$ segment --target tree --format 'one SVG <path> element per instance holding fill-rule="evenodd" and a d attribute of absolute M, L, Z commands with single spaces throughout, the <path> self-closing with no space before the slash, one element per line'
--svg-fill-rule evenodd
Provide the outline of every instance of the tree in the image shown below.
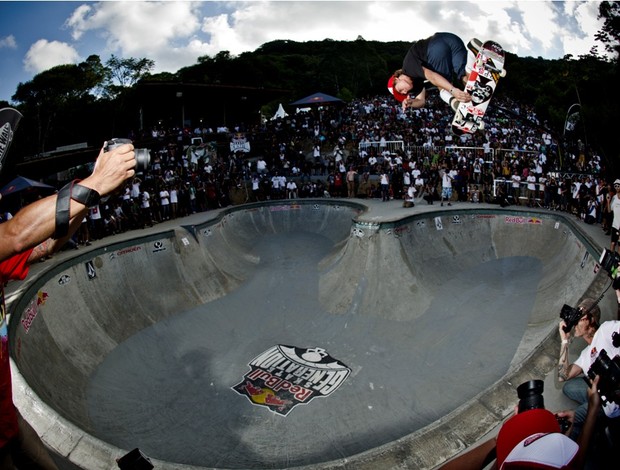
<path fill-rule="evenodd" d="M 617 61 L 620 54 L 620 2 L 616 1 L 612 2 L 608 1 L 603 1 L 599 6 L 599 19 L 604 19 L 604 23 L 600 31 L 595 34 L 595 39 L 603 43 L 605 47 L 605 50 L 614 55 L 613 59 Z"/>
<path fill-rule="evenodd" d="M 132 87 L 141 79 L 149 75 L 155 64 L 153 60 L 145 58 L 138 59 L 134 58 L 123 59 L 116 56 L 112 55 L 106 63 L 108 71 L 106 78 L 106 89 L 109 96 L 114 97 L 119 95 L 122 91 Z"/>
<path fill-rule="evenodd" d="M 81 125 L 85 124 L 83 119 L 73 123 L 71 117 L 76 115 L 75 111 L 93 102 L 95 97 L 89 93 L 102 84 L 103 77 L 101 71 L 100 62 L 96 56 L 91 56 L 87 61 L 79 64 L 67 64 L 53 67 L 34 76 L 32 80 L 25 83 L 19 83 L 12 100 L 20 104 L 20 109 L 24 115 L 24 124 L 29 123 L 32 131 L 31 138 L 37 136 L 29 142 L 33 152 L 41 152 L 54 147 L 65 138 L 67 133 L 72 134 L 76 131 L 82 130 Z"/>

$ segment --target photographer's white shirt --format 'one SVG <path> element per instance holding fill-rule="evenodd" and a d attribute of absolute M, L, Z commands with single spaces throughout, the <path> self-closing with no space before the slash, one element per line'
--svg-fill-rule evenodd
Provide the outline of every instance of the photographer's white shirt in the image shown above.
<path fill-rule="evenodd" d="M 610 360 L 613 360 L 615 356 L 620 355 L 620 348 L 613 345 L 612 340 L 612 335 L 615 331 L 620 335 L 620 321 L 607 321 L 603 322 L 596 332 L 590 345 L 583 350 L 574 364 L 580 367 L 586 376 L 591 366 L 597 359 L 601 350 L 605 350 Z M 613 418 L 620 416 L 620 406 L 612 401 L 603 406 L 603 410 L 608 417 Z"/>
<path fill-rule="evenodd" d="M 613 218 L 612 227 L 616 229 L 620 229 L 620 199 L 617 194 L 612 197 L 610 204 L 610 209 L 613 214 Z"/>

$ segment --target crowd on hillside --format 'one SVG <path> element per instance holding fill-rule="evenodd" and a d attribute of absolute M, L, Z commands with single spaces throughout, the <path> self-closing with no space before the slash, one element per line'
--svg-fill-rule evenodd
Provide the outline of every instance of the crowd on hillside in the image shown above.
<path fill-rule="evenodd" d="M 151 163 L 148 169 L 127 184 L 124 193 L 103 202 L 91 210 L 80 236 L 81 244 L 117 232 L 139 228 L 194 213 L 245 202 L 290 198 L 335 197 L 406 199 L 413 203 L 441 201 L 447 174 L 450 178 L 451 194 L 445 202 L 464 201 L 535 205 L 571 212 L 582 218 L 605 224 L 607 194 L 613 192 L 601 158 L 579 140 L 572 144 L 554 139 L 532 110 L 512 102 L 496 100 L 485 117 L 485 130 L 472 135 L 455 137 L 451 131 L 452 110 L 436 97 L 430 96 L 425 108 L 404 112 L 390 95 L 355 100 L 344 106 L 328 106 L 274 119 L 252 126 L 238 126 L 234 128 L 151 129 Z M 224 151 L 210 142 L 224 135 L 242 135 L 249 144 L 251 151 Z"/>

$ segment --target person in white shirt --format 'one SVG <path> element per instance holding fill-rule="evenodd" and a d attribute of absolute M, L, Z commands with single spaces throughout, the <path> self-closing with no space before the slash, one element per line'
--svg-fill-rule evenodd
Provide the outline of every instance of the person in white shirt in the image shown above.
<path fill-rule="evenodd" d="M 452 195 L 452 181 L 453 179 L 452 172 L 447 170 L 445 167 L 442 172 L 441 170 L 442 183 L 441 206 L 443 206 L 444 199 L 448 201 L 448 206 L 452 206 L 450 202 Z"/>
<path fill-rule="evenodd" d="M 609 209 L 612 214 L 611 242 L 610 251 L 614 252 L 616 250 L 620 234 L 620 196 L 619 198 L 620 190 L 620 179 L 615 179 L 614 184 L 615 193 L 612 197 L 609 205 Z"/>
<path fill-rule="evenodd" d="M 170 220 L 170 194 L 166 188 L 167 187 L 163 187 L 159 193 L 161 210 L 161 214 L 162 220 Z"/>
<path fill-rule="evenodd" d="M 511 181 L 512 195 L 514 199 L 514 204 L 519 205 L 520 190 L 520 186 L 521 178 L 519 175 L 517 170 L 515 169 L 511 178 Z"/>
<path fill-rule="evenodd" d="M 256 165 L 257 171 L 259 174 L 263 174 L 267 172 L 267 165 L 264 159 L 262 157 L 258 159 Z"/>
<path fill-rule="evenodd" d="M 295 182 L 291 180 L 286 183 L 287 195 L 288 199 L 296 199 L 297 197 L 297 186 Z"/>
<path fill-rule="evenodd" d="M 153 224 L 152 219 L 152 215 L 150 205 L 150 195 L 147 190 L 143 190 L 141 197 L 141 203 L 142 221 L 144 225 L 152 226 Z"/>
<path fill-rule="evenodd" d="M 529 173 L 526 180 L 527 182 L 527 192 L 528 206 L 534 207 L 536 203 L 536 184 L 537 180 L 535 175 L 533 173 Z"/>
<path fill-rule="evenodd" d="M 578 435 L 585 419 L 588 407 L 587 384 L 582 375 L 588 375 L 592 366 L 599 358 L 601 354 L 606 354 L 610 360 L 620 354 L 620 344 L 614 339 L 615 335 L 620 335 L 620 321 L 606 321 L 599 325 L 601 313 L 600 309 L 593 299 L 587 298 L 579 304 L 578 311 L 583 314 L 574 327 L 567 332 L 565 331 L 566 323 L 563 319 L 559 325 L 561 344 L 558 371 L 558 380 L 565 383 L 563 387 L 563 393 L 569 398 L 577 402 L 579 406 L 574 410 L 573 427 L 571 437 Z M 575 361 L 569 365 L 568 360 L 568 349 L 573 337 L 581 337 L 588 343 Z M 619 397 L 606 397 L 607 401 L 603 403 L 602 411 L 607 418 L 620 418 L 620 406 L 614 401 Z"/>
<path fill-rule="evenodd" d="M 407 187 L 407 191 L 405 195 L 405 200 L 403 204 L 403 207 L 414 207 L 415 205 L 414 201 L 415 199 L 416 190 L 414 186 L 415 185 L 410 185 Z"/>

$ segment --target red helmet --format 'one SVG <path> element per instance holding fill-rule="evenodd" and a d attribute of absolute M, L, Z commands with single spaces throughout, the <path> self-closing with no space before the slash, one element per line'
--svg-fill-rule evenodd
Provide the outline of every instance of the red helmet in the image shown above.
<path fill-rule="evenodd" d="M 389 91 L 394 97 L 397 101 L 402 102 L 408 97 L 408 95 L 402 94 L 397 91 L 394 87 L 394 82 L 396 77 L 393 74 L 389 79 L 387 85 L 387 87 Z"/>

